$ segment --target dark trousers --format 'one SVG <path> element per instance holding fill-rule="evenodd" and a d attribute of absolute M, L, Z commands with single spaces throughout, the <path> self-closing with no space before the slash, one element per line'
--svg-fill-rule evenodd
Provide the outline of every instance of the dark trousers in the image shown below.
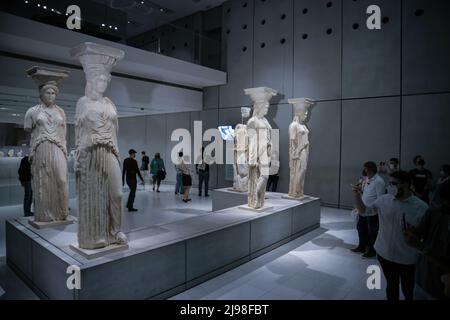
<path fill-rule="evenodd" d="M 24 187 L 24 197 L 23 204 L 24 216 L 31 216 L 33 215 L 31 211 L 32 197 L 32 190 L 31 181 L 26 181 L 28 182 L 22 182 L 22 186 Z"/>
<path fill-rule="evenodd" d="M 202 193 L 202 186 L 204 182 L 204 188 L 205 196 L 209 195 L 208 194 L 209 175 L 209 171 L 200 170 L 198 171 L 199 175 L 199 184 L 198 188 L 200 197 Z"/>
<path fill-rule="evenodd" d="M 279 177 L 278 175 L 269 175 L 268 182 L 267 181 L 266 191 L 269 191 L 276 192 L 277 188 L 278 181 Z M 272 187 L 271 189 L 270 191 L 270 187 Z"/>
<path fill-rule="evenodd" d="M 415 264 L 411 265 L 399 264 L 385 259 L 378 254 L 378 260 L 380 264 L 386 279 L 387 283 L 386 292 L 387 300 L 399 300 L 399 285 L 401 284 L 402 291 L 405 298 L 405 300 L 413 300 L 414 295 L 415 275 Z"/>
<path fill-rule="evenodd" d="M 359 240 L 359 246 L 360 248 L 372 250 L 376 239 L 378 234 L 379 222 L 378 215 L 370 216 L 364 216 L 358 215 L 358 219 L 357 228 Z"/>
<path fill-rule="evenodd" d="M 127 208 L 129 209 L 133 208 L 135 197 L 137 186 L 137 180 L 126 180 L 127 184 L 130 190 L 129 197 L 128 195 Z"/>

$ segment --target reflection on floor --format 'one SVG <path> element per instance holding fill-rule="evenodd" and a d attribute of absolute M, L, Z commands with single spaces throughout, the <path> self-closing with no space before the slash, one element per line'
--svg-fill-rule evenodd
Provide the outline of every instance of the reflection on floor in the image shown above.
<path fill-rule="evenodd" d="M 321 228 L 299 238 L 232 270 L 171 298 L 174 299 L 384 299 L 384 277 L 381 290 L 369 290 L 366 284 L 368 276 L 366 270 L 369 265 L 377 264 L 376 259 L 364 259 L 359 255 L 350 252 L 349 249 L 355 245 L 357 238 L 353 218 L 348 211 L 322 207 Z M 186 206 L 179 197 L 173 194 L 173 186 L 164 186 L 159 194 L 151 192 L 147 186 L 147 191 L 137 192 L 136 205 L 139 210 L 137 214 L 146 215 L 145 224 L 155 224 L 182 219 L 195 215 L 203 214 L 211 210 L 211 198 L 197 197 L 195 189 L 192 193 L 192 201 Z M 36 295 L 6 266 L 4 256 L 0 260 L 0 285 L 6 292 L 0 299 L 37 299 Z M 5 217 L 20 216 L 21 207 L 0 208 L 0 218 L 3 228 Z M 143 227 L 133 224 L 133 219 L 128 218 L 125 227 L 126 231 Z M 4 255 L 4 242 L 1 242 L 1 255 Z M 77 212 L 74 206 L 71 212 Z"/>

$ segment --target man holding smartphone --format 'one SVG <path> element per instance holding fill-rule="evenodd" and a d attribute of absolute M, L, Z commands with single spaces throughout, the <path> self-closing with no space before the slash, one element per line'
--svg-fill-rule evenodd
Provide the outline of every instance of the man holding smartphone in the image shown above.
<path fill-rule="evenodd" d="M 374 248 L 374 244 L 377 237 L 379 226 L 378 216 L 376 211 L 369 209 L 363 212 L 359 211 L 358 214 L 358 218 L 357 227 L 359 242 L 358 246 L 351 250 L 356 253 L 363 253 L 363 257 L 367 258 L 376 257 L 376 252 Z M 366 207 L 372 204 L 381 196 L 385 194 L 385 182 L 377 173 L 377 165 L 373 162 L 369 161 L 364 164 L 364 173 L 367 178 L 365 182 L 361 188 L 362 192 L 362 201 Z"/>
<path fill-rule="evenodd" d="M 379 219 L 379 232 L 374 247 L 377 253 L 379 261 L 387 282 L 386 292 L 388 300 L 399 300 L 399 289 L 400 283 L 405 300 L 412 300 L 414 295 L 415 275 L 415 264 L 418 258 L 418 252 L 407 244 L 403 235 L 405 228 L 413 227 L 417 227 L 429 206 L 410 192 L 411 180 L 409 173 L 402 171 L 398 171 L 390 174 L 389 179 L 388 194 L 383 195 L 370 205 L 366 206 L 362 200 L 361 189 L 358 187 L 354 187 L 356 207 L 360 213 L 369 210 L 374 210 L 378 213 Z"/>

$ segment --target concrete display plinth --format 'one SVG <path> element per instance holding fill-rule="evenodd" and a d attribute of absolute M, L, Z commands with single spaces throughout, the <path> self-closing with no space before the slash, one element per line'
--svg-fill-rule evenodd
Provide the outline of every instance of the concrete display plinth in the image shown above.
<path fill-rule="evenodd" d="M 265 203 L 269 208 L 262 212 L 242 210 L 236 206 L 190 218 L 134 230 L 126 233 L 129 241 L 127 249 L 107 253 L 99 257 L 86 257 L 82 252 L 70 246 L 77 243 L 77 223 L 52 228 L 36 229 L 29 225 L 30 217 L 6 220 L 6 251 L 7 263 L 41 298 L 48 299 L 164 299 L 179 293 L 251 260 L 320 226 L 320 202 L 318 198 L 311 198 L 302 202 L 281 199 L 281 194 L 273 193 Z M 81 289 L 68 289 L 67 281 L 70 276 L 67 272 L 69 266 L 80 268 Z M 139 220 L 146 217 L 133 216 L 133 223 L 140 224 Z"/>

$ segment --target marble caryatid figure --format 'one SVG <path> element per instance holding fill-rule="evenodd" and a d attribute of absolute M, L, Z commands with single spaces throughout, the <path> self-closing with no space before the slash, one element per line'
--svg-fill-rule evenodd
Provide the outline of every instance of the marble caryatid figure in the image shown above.
<path fill-rule="evenodd" d="M 121 230 L 121 208 L 122 190 L 121 171 L 117 138 L 118 132 L 118 117 L 116 107 L 111 100 L 103 95 L 111 79 L 111 71 L 113 66 L 124 57 L 124 52 L 118 49 L 93 43 L 86 42 L 74 48 L 70 52 L 72 56 L 78 58 L 83 68 L 86 78 L 85 96 L 79 99 L 76 106 L 75 125 L 76 148 L 75 167 L 78 201 L 78 246 L 82 249 L 94 249 L 103 248 L 113 244 L 125 245 L 128 241 L 125 235 Z"/>
<path fill-rule="evenodd" d="M 314 105 L 314 101 L 307 98 L 302 98 L 298 99 L 289 99 L 288 102 L 293 105 L 294 113 L 294 117 L 292 122 L 289 127 L 289 156 L 290 178 L 288 197 L 301 199 L 304 195 L 304 187 L 309 151 L 309 141 L 308 137 L 309 131 L 305 124 L 307 120 L 310 107 Z"/>
<path fill-rule="evenodd" d="M 248 140 L 247 127 L 244 123 L 245 119 L 250 117 L 251 108 L 247 107 L 241 107 L 241 116 L 242 120 L 241 123 L 237 124 L 235 128 L 234 141 L 234 162 L 233 166 L 234 172 L 233 186 L 233 190 L 239 192 L 248 192 Z"/>
<path fill-rule="evenodd" d="M 40 67 L 33 67 L 25 72 L 37 83 L 39 89 L 40 103 L 27 111 L 25 116 L 24 125 L 25 130 L 31 132 L 30 151 L 29 157 L 31 166 L 34 207 L 34 223 L 48 223 L 65 221 L 68 217 L 68 197 L 67 164 L 66 133 L 66 119 L 65 112 L 54 103 L 59 91 L 59 85 L 68 75 L 69 71 Z"/>
<path fill-rule="evenodd" d="M 268 111 L 270 99 L 277 94 L 277 91 L 266 87 L 259 87 L 244 90 L 245 94 L 250 96 L 253 102 L 253 112 L 252 117 L 247 121 L 248 142 L 249 140 L 248 151 L 249 176 L 248 185 L 248 207 L 252 209 L 262 209 L 264 206 L 264 199 L 269 173 L 270 160 L 272 156 L 271 152 L 272 140 L 272 128 L 265 116 Z"/>

